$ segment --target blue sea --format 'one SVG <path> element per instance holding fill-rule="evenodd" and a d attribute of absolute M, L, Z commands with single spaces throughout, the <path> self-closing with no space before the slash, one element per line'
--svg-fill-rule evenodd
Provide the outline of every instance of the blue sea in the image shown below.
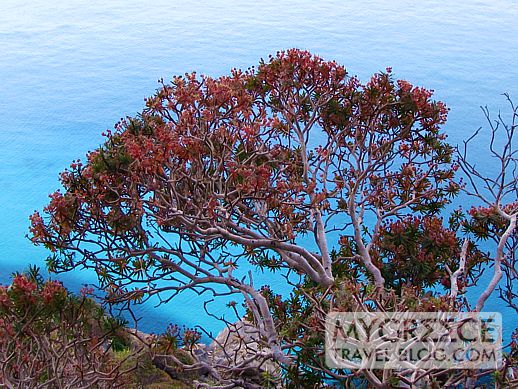
<path fill-rule="evenodd" d="M 123 117 L 137 113 L 144 105 L 143 99 L 155 91 L 158 79 L 195 70 L 213 76 L 227 74 L 232 67 L 246 68 L 280 49 L 301 48 L 345 65 L 349 72 L 365 80 L 375 72 L 391 66 L 396 76 L 436 91 L 436 97 L 452 108 L 446 128 L 451 143 L 458 144 L 486 122 L 480 107 L 487 105 L 492 112 L 508 113 L 508 106 L 501 94 L 507 91 L 518 104 L 518 2 L 510 0 L 444 2 L 436 0 L 294 1 L 191 1 L 163 0 L 147 1 L 125 0 L 0 0 L 0 282 L 7 283 L 10 274 L 32 263 L 43 267 L 47 251 L 32 245 L 27 238 L 29 214 L 47 204 L 48 194 L 58 188 L 58 174 L 72 161 L 98 146 L 102 140 L 101 133 Z M 216 332 L 222 325 L 202 313 L 202 298 L 186 295 L 158 309 L 149 304 L 139 310 L 140 328 L 146 331 L 162 331 L 169 322 L 204 326 Z M 508 338 L 516 317 L 498 299 L 492 298 L 486 306 L 486 311 L 501 311 L 504 315 L 504 332 Z M 474 158 L 479 165 L 493 172 L 497 165 L 484 151 L 488 141 L 482 138 L 474 143 Z M 92 281 L 91 274 L 79 271 L 59 277 L 72 291 Z M 224 305 L 214 305 L 216 314 L 225 311 Z M 265 281 L 270 276 L 257 274 L 258 281 Z M 479 290 L 471 293 L 470 298 L 476 298 Z"/>

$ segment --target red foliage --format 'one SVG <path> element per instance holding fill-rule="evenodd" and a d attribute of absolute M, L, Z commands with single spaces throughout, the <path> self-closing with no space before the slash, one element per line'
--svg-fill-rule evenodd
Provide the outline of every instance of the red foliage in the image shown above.
<path fill-rule="evenodd" d="M 140 301 L 151 294 L 168 293 L 173 296 L 187 289 L 218 296 L 214 283 L 243 296 L 259 337 L 278 362 L 287 362 L 271 311 L 282 316 L 283 301 L 257 291 L 251 279 L 236 276 L 243 261 L 274 269 L 282 268 L 302 276 L 320 292 L 342 293 L 337 289 L 347 277 L 358 284 L 354 295 L 362 294 L 359 282 L 374 283 L 373 295 L 387 288 L 393 293 L 417 295 L 440 282 L 451 287 L 451 295 L 428 299 L 423 309 L 435 309 L 455 305 L 475 266 L 488 259 L 480 254 L 473 243 L 460 244 L 457 227 L 446 228 L 438 215 L 462 187 L 454 178 L 458 167 L 469 172 L 470 165 L 452 159 L 454 152 L 441 129 L 449 111 L 443 103 L 433 100 L 433 91 L 394 78 L 391 69 L 373 75 L 365 84 L 347 73 L 344 67 L 303 50 L 284 50 L 246 71 L 234 70 L 227 76 L 213 78 L 192 73 L 163 82 L 138 116 L 121 120 L 106 136 L 105 144 L 88 154 L 86 164 L 76 161 L 60 176 L 64 191 L 54 193 L 43 213 L 31 215 L 32 242 L 45 245 L 56 253 L 48 263 L 53 271 L 67 271 L 79 267 L 94 268 L 111 301 Z M 480 236 L 491 225 L 489 235 L 507 241 L 516 222 L 516 205 L 510 205 L 508 216 L 497 199 L 493 211 L 484 208 L 472 212 L 472 220 L 463 225 Z M 478 306 L 483 304 L 499 282 L 497 273 Z M 505 261 L 503 250 L 499 250 L 498 261 Z M 512 193 L 508 186 L 498 193 Z M 511 157 L 503 155 L 503 167 Z"/>

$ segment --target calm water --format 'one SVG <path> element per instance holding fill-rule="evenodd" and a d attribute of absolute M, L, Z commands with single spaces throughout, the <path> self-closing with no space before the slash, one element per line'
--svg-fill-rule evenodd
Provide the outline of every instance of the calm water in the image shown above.
<path fill-rule="evenodd" d="M 134 114 L 143 107 L 143 98 L 153 92 L 158 78 L 193 70 L 215 76 L 227 73 L 231 67 L 246 67 L 256 64 L 260 58 L 281 49 L 293 47 L 303 48 L 346 65 L 350 72 L 364 78 L 390 65 L 397 76 L 436 90 L 436 95 L 452 108 L 447 128 L 451 142 L 456 144 L 485 122 L 479 106 L 486 104 L 494 111 L 507 108 L 500 93 L 509 92 L 518 103 L 518 4 L 514 1 L 370 1 L 265 1 L 246 4 L 241 1 L 156 1 L 42 0 L 0 0 L 0 282 L 6 282 L 10 273 L 31 263 L 42 264 L 47 252 L 31 245 L 25 237 L 29 214 L 47 203 L 47 195 L 57 187 L 57 174 L 73 160 L 101 143 L 100 133 L 114 124 L 121 117 Z M 144 309 L 143 329 L 158 330 L 171 320 L 192 325 L 202 323 L 213 329 L 218 328 L 192 307 L 201 302 L 190 295 L 160 310 Z M 90 279 L 79 272 L 63 278 L 68 286 L 74 288 Z M 515 319 L 493 298 L 486 309 L 503 310 L 506 318 Z M 476 155 L 480 162 L 491 169 L 491 161 L 481 152 Z M 485 146 L 481 140 L 476 147 Z"/>

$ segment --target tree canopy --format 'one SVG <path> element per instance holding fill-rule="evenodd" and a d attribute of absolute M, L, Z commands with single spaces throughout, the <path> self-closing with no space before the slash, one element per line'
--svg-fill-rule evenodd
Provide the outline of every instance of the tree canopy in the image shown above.
<path fill-rule="evenodd" d="M 461 297 L 466 288 L 476 282 L 484 265 L 495 262 L 495 278 L 482 295 L 475 309 L 481 310 L 509 263 L 509 243 L 514 242 L 517 210 L 515 164 L 510 127 L 504 129 L 505 146 L 498 156 L 503 173 L 493 181 L 488 197 L 475 188 L 484 176 L 448 143 L 443 128 L 449 111 L 443 103 L 435 100 L 431 91 L 394 78 L 391 69 L 375 74 L 364 84 L 341 65 L 300 50 L 282 51 L 246 71 L 233 69 L 229 75 L 216 78 L 189 73 L 163 82 L 140 114 L 119 121 L 113 131 L 107 131 L 105 144 L 87 154 L 86 162 L 76 161 L 60 175 L 63 189 L 55 192 L 43 212 L 31 215 L 31 239 L 53 251 L 48 267 L 55 272 L 93 267 L 111 302 L 138 301 L 159 293 L 165 302 L 186 289 L 213 295 L 241 295 L 245 301 L 246 321 L 253 331 L 252 340 L 263 347 L 252 360 L 274 360 L 287 372 L 284 379 L 294 385 L 350 379 L 351 374 L 326 368 L 322 358 L 323 315 L 334 309 L 367 309 L 397 310 L 412 303 L 415 310 L 471 309 Z M 254 284 L 252 277 L 235 270 L 249 265 L 282 271 L 295 288 L 288 300 Z M 444 208 L 465 186 L 455 175 L 459 168 L 471 178 L 472 194 L 486 201 L 483 208 L 473 208 L 471 216 L 459 211 L 445 220 Z M 498 247 L 494 256 L 481 253 L 476 244 L 477 231 L 496 239 Z M 385 376 L 365 371 L 365 377 L 375 387 L 389 387 Z M 213 373 L 222 382 L 242 382 L 242 363 L 228 377 Z M 410 380 L 407 375 L 394 373 L 400 383 Z"/>

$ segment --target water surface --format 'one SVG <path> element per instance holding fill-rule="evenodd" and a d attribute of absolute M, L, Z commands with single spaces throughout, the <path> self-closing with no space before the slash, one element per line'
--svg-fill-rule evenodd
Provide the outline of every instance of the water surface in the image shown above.
<path fill-rule="evenodd" d="M 228 73 L 231 67 L 249 67 L 276 50 L 294 47 L 307 49 L 328 59 L 335 59 L 364 80 L 372 73 L 391 65 L 396 76 L 435 90 L 438 98 L 444 100 L 452 110 L 446 129 L 453 144 L 458 143 L 485 122 L 478 106 L 486 104 L 494 111 L 507 108 L 500 93 L 508 92 L 518 101 L 518 6 L 515 1 L 391 1 L 270 1 L 254 2 L 232 1 L 188 1 L 156 0 L 152 2 L 113 0 L 44 1 L 0 0 L 0 282 L 6 282 L 10 273 L 32 263 L 42 264 L 47 254 L 44 249 L 33 247 L 25 237 L 29 214 L 45 205 L 48 193 L 57 188 L 57 174 L 72 161 L 99 145 L 102 132 L 122 117 L 134 114 L 143 108 L 143 98 L 155 91 L 157 79 L 193 70 L 215 76 Z M 169 321 L 218 327 L 192 307 L 201 301 L 188 296 L 160 310 L 145 308 L 143 324 L 145 330 L 159 330 Z M 74 288 L 89 280 L 87 275 L 78 271 L 63 278 L 69 287 Z M 492 299 L 487 307 L 512 317 L 496 299 Z M 491 160 L 477 150 L 476 155 L 482 165 L 494 170 Z M 482 151 L 485 142 L 480 140 L 475 146 Z"/>

